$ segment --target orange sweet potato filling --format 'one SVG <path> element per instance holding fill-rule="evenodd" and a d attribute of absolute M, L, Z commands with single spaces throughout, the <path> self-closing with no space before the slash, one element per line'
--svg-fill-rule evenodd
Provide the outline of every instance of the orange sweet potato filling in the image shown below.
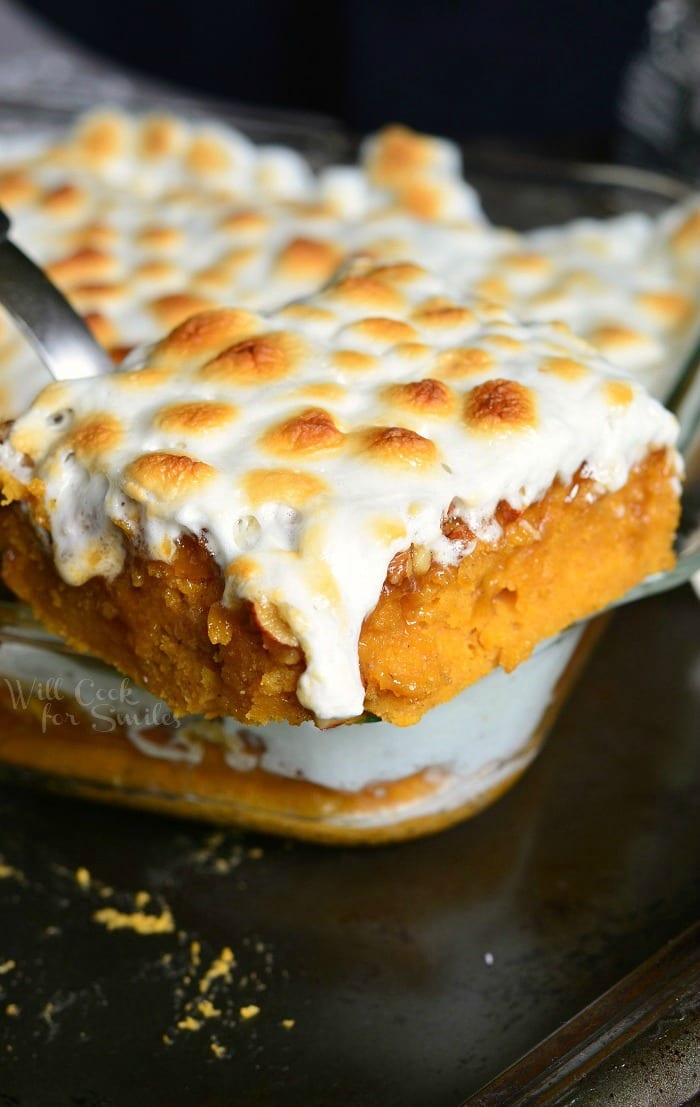
<path fill-rule="evenodd" d="M 447 700 L 500 664 L 508 671 L 527 658 L 537 642 L 605 606 L 645 576 L 673 565 L 672 543 L 679 512 L 672 460 L 664 450 L 651 453 L 618 492 L 601 495 L 592 482 L 578 475 L 568 488 L 556 483 L 541 501 L 518 514 L 502 503 L 497 514 L 504 530 L 497 544 L 482 543 L 455 568 L 433 564 L 418 576 L 412 567 L 420 558 L 393 566 L 375 610 L 366 618 L 359 645 L 360 669 L 366 685 L 366 709 L 397 725 L 412 725 L 428 708 Z M 97 577 L 76 588 L 62 582 L 23 505 L 15 503 L 0 512 L 4 580 L 17 595 L 29 602 L 46 625 L 74 645 L 113 664 L 183 714 L 230 715 L 256 725 L 279 719 L 297 723 L 310 716 L 296 699 L 295 688 L 304 663 L 299 650 L 275 637 L 274 619 L 265 630 L 247 602 L 228 609 L 222 606 L 223 575 L 204 546 L 193 539 L 182 540 L 171 563 L 151 560 L 131 548 L 124 570 L 112 582 Z"/>

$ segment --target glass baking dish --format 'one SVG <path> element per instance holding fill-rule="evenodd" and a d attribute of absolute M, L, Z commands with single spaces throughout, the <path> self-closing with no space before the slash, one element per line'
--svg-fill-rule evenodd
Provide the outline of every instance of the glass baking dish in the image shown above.
<path fill-rule="evenodd" d="M 321 732 L 310 725 L 250 728 L 231 720 L 175 719 L 167 705 L 98 661 L 79 655 L 45 632 L 23 606 L 8 599 L 0 604 L 0 760 L 3 776 L 94 799 L 326 842 L 370 843 L 402 839 L 438 830 L 483 809 L 516 780 L 537 753 L 565 697 L 604 624 L 606 616 L 569 629 L 538 647 L 531 658 L 510 674 L 498 669 L 450 702 L 432 710 L 416 727 L 399 728 L 374 720 Z M 468 165 L 466 173 L 480 191 L 488 214 L 520 230 L 582 216 L 599 217 L 631 211 L 659 212 L 688 194 L 688 188 L 676 181 L 627 169 L 556 165 Z M 698 417 L 697 334 L 679 359 L 669 400 L 682 415 L 685 443 L 692 437 Z M 671 585 L 700 566 L 697 554 L 686 556 L 674 577 L 641 585 L 635 596 Z"/>

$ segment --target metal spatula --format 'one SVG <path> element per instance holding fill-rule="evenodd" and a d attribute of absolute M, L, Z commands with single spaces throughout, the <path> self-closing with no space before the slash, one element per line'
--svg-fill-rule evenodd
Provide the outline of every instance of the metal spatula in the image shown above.
<path fill-rule="evenodd" d="M 96 341 L 87 326 L 41 269 L 24 254 L 8 237 L 11 225 L 7 214 L 0 208 L 0 302 L 12 316 L 54 378 L 64 380 L 99 375 L 112 372 L 115 367 L 108 355 Z"/>

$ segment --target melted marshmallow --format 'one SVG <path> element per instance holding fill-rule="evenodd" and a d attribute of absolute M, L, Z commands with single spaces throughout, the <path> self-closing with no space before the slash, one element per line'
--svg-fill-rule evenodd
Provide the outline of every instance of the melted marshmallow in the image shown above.
<path fill-rule="evenodd" d="M 600 221 L 586 220 L 523 235 L 493 227 L 484 219 L 475 191 L 462 179 L 459 152 L 453 144 L 398 127 L 388 128 L 364 142 L 358 164 L 312 170 L 298 153 L 281 147 L 256 146 L 234 129 L 218 124 L 189 122 L 167 115 L 137 117 L 103 109 L 85 116 L 68 134 L 32 143 L 0 135 L 0 204 L 12 213 L 15 240 L 43 265 L 117 360 L 134 345 L 154 341 L 196 310 L 233 303 L 265 312 L 320 290 L 347 258 L 365 253 L 377 260 L 412 259 L 444 277 L 456 296 L 479 294 L 494 299 L 524 320 L 561 319 L 594 344 L 615 365 L 639 377 L 659 398 L 668 395 L 697 332 L 700 294 L 700 219 L 696 200 L 655 219 L 640 215 Z M 0 317 L 0 421 L 18 415 L 47 381 L 46 372 L 7 318 Z"/>
<path fill-rule="evenodd" d="M 364 695 L 357 655 L 361 623 L 377 602 L 392 557 L 416 544 L 441 563 L 454 563 L 474 547 L 446 539 L 441 527 L 447 511 L 462 518 L 482 542 L 498 539 L 494 514 L 501 499 L 520 510 L 543 496 L 557 477 L 567 483 L 582 465 L 603 491 L 619 489 L 650 449 L 673 445 L 677 422 L 635 382 L 620 377 L 587 345 L 561 326 L 519 324 L 503 310 L 485 302 L 457 303 L 434 276 L 412 264 L 378 267 L 358 266 L 314 298 L 266 316 L 233 309 L 197 316 L 138 359 L 141 365 L 110 377 L 52 384 L 15 424 L 0 458 L 4 467 L 33 486 L 50 521 L 56 565 L 67 582 L 77 585 L 97 574 L 116 575 L 124 564 L 124 532 L 143 538 L 152 557 L 168 560 L 178 537 L 189 533 L 204 541 L 226 576 L 224 603 L 242 597 L 254 604 L 262 625 L 272 624 L 305 651 L 306 667 L 297 688 L 298 700 L 320 719 L 350 718 L 362 713 Z"/>
<path fill-rule="evenodd" d="M 459 152 L 451 144 L 394 127 L 374 138 L 372 159 L 381 161 L 380 180 L 369 166 L 329 166 L 315 173 L 297 151 L 278 146 L 256 146 L 232 127 L 188 122 L 171 115 L 131 116 L 120 111 L 100 110 L 83 117 L 68 134 L 31 143 L 0 134 L 0 205 L 12 214 L 14 239 L 46 270 L 117 360 L 134 345 L 155 340 L 196 310 L 234 302 L 267 311 L 320 289 L 348 255 L 369 250 L 376 256 L 424 256 L 427 265 L 445 253 L 444 243 L 423 243 L 427 226 L 447 224 L 456 234 L 470 236 L 484 221 L 475 191 L 461 178 Z M 46 371 L 7 318 L 0 313 L 0 419 L 14 418 L 48 381 Z M 405 179 L 406 161 L 415 163 L 408 184 Z"/>

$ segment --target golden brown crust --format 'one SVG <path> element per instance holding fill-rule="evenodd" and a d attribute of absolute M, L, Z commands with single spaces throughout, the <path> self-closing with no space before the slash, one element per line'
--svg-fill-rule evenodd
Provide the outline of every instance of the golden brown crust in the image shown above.
<path fill-rule="evenodd" d="M 401 125 L 386 126 L 380 133 L 374 154 L 368 158 L 370 175 L 379 185 L 397 185 L 430 167 L 432 162 L 433 146 L 431 139 Z"/>
<path fill-rule="evenodd" d="M 231 309 L 214 309 L 196 314 L 178 325 L 174 330 L 159 342 L 150 363 L 159 366 L 180 366 L 189 361 L 196 362 L 208 353 L 214 356 L 228 347 L 249 337 L 261 329 L 261 318 L 250 312 Z"/>
<path fill-rule="evenodd" d="M 482 374 L 489 371 L 493 364 L 493 356 L 486 351 L 479 348 L 461 347 L 449 350 L 438 355 L 436 366 L 440 374 L 449 380 L 462 378 L 477 374 Z"/>
<path fill-rule="evenodd" d="M 85 313 L 84 320 L 95 338 L 107 349 L 115 344 L 117 333 L 114 324 L 105 316 L 98 312 L 94 311 Z"/>
<path fill-rule="evenodd" d="M 353 372 L 370 372 L 378 367 L 379 359 L 373 355 L 350 349 L 337 350 L 333 355 L 333 362 L 342 371 L 349 370 Z"/>
<path fill-rule="evenodd" d="M 681 292 L 670 290 L 660 290 L 640 293 L 637 298 L 639 305 L 648 311 L 663 325 L 670 328 L 679 327 L 691 314 L 693 310 L 693 301 L 691 297 Z"/>
<path fill-rule="evenodd" d="M 88 417 L 75 426 L 68 437 L 68 444 L 75 452 L 78 458 L 83 461 L 95 461 L 101 454 L 111 452 L 118 446 L 123 434 L 123 428 L 119 420 L 108 411 L 94 416 Z"/>
<path fill-rule="evenodd" d="M 390 427 L 374 427 L 364 434 L 359 435 L 362 450 L 370 460 L 391 466 L 420 468 L 433 466 L 439 459 L 439 453 L 434 442 L 405 427 L 392 426 Z"/>
<path fill-rule="evenodd" d="M 396 319 L 378 316 L 365 318 L 346 327 L 344 333 L 350 342 L 357 337 L 372 341 L 380 351 L 400 343 L 411 343 L 419 337 L 417 332 L 408 324 Z"/>
<path fill-rule="evenodd" d="M 128 465 L 125 474 L 125 490 L 135 501 L 142 501 L 152 494 L 159 500 L 168 501 L 192 495 L 205 483 L 215 477 L 215 470 L 205 463 L 187 456 L 159 451 L 141 455 Z"/>
<path fill-rule="evenodd" d="M 26 172 L 21 169 L 13 169 L 0 172 L 0 206 L 15 207 L 30 202 L 35 199 L 38 189 L 36 184 Z"/>
<path fill-rule="evenodd" d="M 49 276 L 62 287 L 69 289 L 73 284 L 97 280 L 113 274 L 117 267 L 115 258 L 109 254 L 93 247 L 84 247 L 71 254 L 47 266 L 46 271 Z"/>
<path fill-rule="evenodd" d="M 490 436 L 514 430 L 522 430 L 534 426 L 536 422 L 535 399 L 530 389 L 515 380 L 494 378 L 474 387 L 466 396 L 464 411 L 465 420 L 472 431 Z"/>
<path fill-rule="evenodd" d="M 337 426 L 332 416 L 325 409 L 313 407 L 305 410 L 265 432 L 261 440 L 262 447 L 271 454 L 286 457 L 308 456 L 323 451 L 339 448 L 345 442 L 345 435 Z"/>
<path fill-rule="evenodd" d="M 628 405 L 633 401 L 634 393 L 632 388 L 629 382 L 622 380 L 608 380 L 604 386 L 604 391 L 607 402 L 612 406 L 618 406 L 623 407 Z"/>
<path fill-rule="evenodd" d="M 222 380 L 233 384 L 254 386 L 290 376 L 306 350 L 304 341 L 295 334 L 284 332 L 274 332 L 259 336 L 247 338 L 226 349 L 199 370 L 199 376 L 205 380 Z"/>
<path fill-rule="evenodd" d="M 476 325 L 476 318 L 470 309 L 456 304 L 446 299 L 437 297 L 432 300 L 425 301 L 418 310 L 413 313 L 412 317 L 420 326 L 436 330 L 444 330 L 472 325 Z"/>
<path fill-rule="evenodd" d="M 87 205 L 88 199 L 87 193 L 80 186 L 65 184 L 52 189 L 45 193 L 40 203 L 45 212 L 53 218 L 69 218 L 78 214 Z"/>
<path fill-rule="evenodd" d="M 382 311 L 401 312 L 405 307 L 403 296 L 389 283 L 377 277 L 376 273 L 369 275 L 350 275 L 336 282 L 326 295 L 330 302 L 352 305 L 374 311 Z"/>
<path fill-rule="evenodd" d="M 252 505 L 257 506 L 273 500 L 277 495 L 281 502 L 295 508 L 301 507 L 314 497 L 328 491 L 328 485 L 321 477 L 313 473 L 284 468 L 252 469 L 245 477 L 243 485 Z"/>
<path fill-rule="evenodd" d="M 687 216 L 674 232 L 672 236 L 672 243 L 674 247 L 682 253 L 686 252 L 690 252 L 696 249 L 700 243 L 700 211 L 693 211 Z"/>
<path fill-rule="evenodd" d="M 238 414 L 237 408 L 230 403 L 199 400 L 172 404 L 158 412 L 154 419 L 155 425 L 174 434 L 205 434 L 222 429 L 234 421 Z"/>
<path fill-rule="evenodd" d="M 106 111 L 95 114 L 84 122 L 76 137 L 76 144 L 86 164 L 98 165 L 116 158 L 125 153 L 128 142 L 128 128 L 126 120 L 116 114 Z"/>
<path fill-rule="evenodd" d="M 429 415 L 440 416 L 450 414 L 454 408 L 455 402 L 454 393 L 442 382 L 429 377 L 419 381 L 389 386 L 384 393 L 384 397 L 389 403 L 423 415 Z"/>
<path fill-rule="evenodd" d="M 342 260 L 342 252 L 334 242 L 299 237 L 292 240 L 281 251 L 276 260 L 276 276 L 294 279 L 301 277 L 316 279 L 320 285 L 330 279 Z"/>
<path fill-rule="evenodd" d="M 158 323 L 163 329 L 171 329 L 181 324 L 196 313 L 211 310 L 213 306 L 211 302 L 205 298 L 188 293 L 175 293 L 154 299 L 151 303 L 150 308 Z"/>
<path fill-rule="evenodd" d="M 556 356 L 543 360 L 539 366 L 539 372 L 552 374 L 564 380 L 570 381 L 578 379 L 586 375 L 589 371 L 585 365 L 578 361 L 567 356 Z"/>

